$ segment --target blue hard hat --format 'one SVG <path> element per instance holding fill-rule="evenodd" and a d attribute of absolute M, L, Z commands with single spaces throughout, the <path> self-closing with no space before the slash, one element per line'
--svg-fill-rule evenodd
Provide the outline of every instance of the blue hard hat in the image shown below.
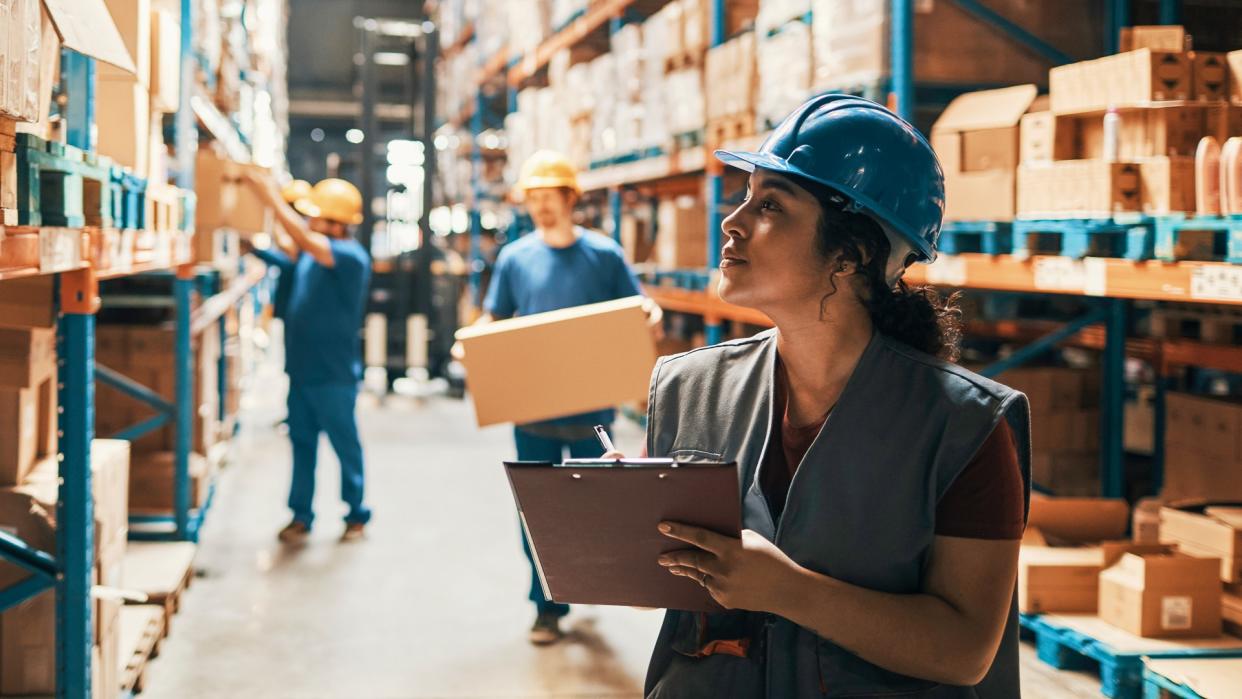
<path fill-rule="evenodd" d="M 757 167 L 776 172 L 802 177 L 830 187 L 851 200 L 850 210 L 872 215 L 883 226 L 897 233 L 926 261 L 934 260 L 943 216 L 945 196 L 943 172 L 931 146 L 915 128 L 883 106 L 863 98 L 838 94 L 827 94 L 812 98 L 783 120 L 756 152 L 715 151 L 717 159 L 751 173 Z"/>

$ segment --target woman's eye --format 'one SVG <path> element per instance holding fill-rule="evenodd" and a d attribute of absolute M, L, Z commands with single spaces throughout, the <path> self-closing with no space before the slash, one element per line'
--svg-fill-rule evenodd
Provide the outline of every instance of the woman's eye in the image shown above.
<path fill-rule="evenodd" d="M 765 200 L 760 203 L 759 207 L 763 211 L 777 212 L 780 210 L 771 200 Z"/>

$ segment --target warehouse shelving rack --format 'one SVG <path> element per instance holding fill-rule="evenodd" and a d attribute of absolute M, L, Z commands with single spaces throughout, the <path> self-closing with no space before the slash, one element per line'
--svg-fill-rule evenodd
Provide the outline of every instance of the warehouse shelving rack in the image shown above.
<path fill-rule="evenodd" d="M 1035 294 L 1076 294 L 1096 300 L 1091 310 L 1081 318 L 1034 335 L 1014 323 L 989 327 L 990 334 L 1031 343 L 985 372 L 993 375 L 1017 366 L 1065 343 L 1077 343 L 1103 352 L 1101 492 L 1106 495 L 1122 495 L 1124 484 L 1123 415 L 1125 390 L 1124 369 L 1126 355 L 1146 357 L 1157 370 L 1154 465 L 1155 488 L 1159 490 L 1163 449 L 1163 396 L 1172 367 L 1193 366 L 1242 372 L 1242 349 L 1180 340 L 1136 342 L 1125 337 L 1133 300 L 1242 304 L 1242 269 L 1219 263 L 1166 263 L 1093 258 L 1077 260 L 1067 257 L 964 254 L 943 256 L 935 265 L 911 268 L 906 281 L 967 289 Z M 606 27 L 613 32 L 634 1 L 609 0 L 596 3 L 525 56 L 514 56 L 507 48 L 480 60 L 473 99 L 448 123 L 471 126 L 475 195 L 470 205 L 472 299 L 479 304 L 482 261 L 479 247 L 480 155 L 478 143 L 491 102 L 484 92 L 503 72 L 508 92 L 508 109 L 514 110 L 515 88 L 546 65 L 556 50 L 569 47 Z M 679 193 L 701 183 L 707 205 L 708 269 L 719 265 L 721 220 L 725 214 L 724 168 L 701 147 L 589 170 L 579 176 L 584 191 L 607 191 L 609 228 L 618 237 L 625 192 L 636 189 L 651 193 Z M 882 101 L 909 120 L 920 102 L 946 103 L 958 93 L 995 86 L 919 84 L 914 65 L 914 0 L 890 0 L 890 75 L 878 85 L 845 89 Z M 690 288 L 648 284 L 645 290 L 667 310 L 703 316 L 707 343 L 721 342 L 728 320 L 765 326 L 770 322 L 758 312 L 727 305 L 701 283 L 703 274 L 690 273 Z M 976 0 L 948 0 L 984 24 L 1056 65 L 1087 57 L 1070 57 Z M 1130 23 L 1130 0 L 1100 0 L 1104 10 L 1104 51 L 1116 53 L 1120 29 Z M 725 42 L 725 0 L 710 0 L 710 47 Z M 1173 25 L 1181 20 L 1182 0 L 1159 0 L 1159 22 Z M 441 55 L 452 56 L 478 37 L 472 24 Z M 763 134 L 724 144 L 727 148 L 754 149 L 762 142 Z"/>
<path fill-rule="evenodd" d="M 56 556 L 49 555 L 0 530 L 0 555 L 32 574 L 28 578 L 0 592 L 0 611 L 53 587 L 56 594 L 56 696 L 60 699 L 84 699 L 91 696 L 92 597 L 94 528 L 91 489 L 91 445 L 94 438 L 96 381 L 105 382 L 159 408 L 160 416 L 124 431 L 120 438 L 134 438 L 171 420 L 175 426 L 174 511 L 169 517 L 131 518 L 132 524 L 168 524 L 171 530 L 132 537 L 166 540 L 194 540 L 207 507 L 195 512 L 189 506 L 188 458 L 193 414 L 190 338 L 212 323 L 222 324 L 228 309 L 246 300 L 263 278 L 255 269 L 221 288 L 218 275 L 196 269 L 189 245 L 176 245 L 171 259 L 147 261 L 121 267 L 103 266 L 90 258 L 88 236 L 82 229 L 38 228 L 39 250 L 55 250 L 23 267 L 6 266 L 0 273 L 0 280 L 45 275 L 55 277 L 57 311 L 59 465 Z M 100 308 L 100 281 L 153 272 L 172 276 L 172 304 L 175 309 L 175 400 L 169 404 L 149 389 L 95 364 L 96 313 Z M 236 131 L 203 96 L 194 93 L 194 1 L 181 0 L 181 91 L 173 129 L 179 187 L 193 190 L 198 122 L 234 149 L 239 142 Z M 63 90 L 70 98 L 62 111 L 68 144 L 90 153 L 94 125 L 94 60 L 66 48 L 62 53 L 61 73 Z M 225 386 L 227 367 L 222 350 L 219 369 L 220 384 Z M 196 291 L 205 299 L 195 311 L 191 307 Z M 192 208 L 185 214 L 192 223 Z"/>

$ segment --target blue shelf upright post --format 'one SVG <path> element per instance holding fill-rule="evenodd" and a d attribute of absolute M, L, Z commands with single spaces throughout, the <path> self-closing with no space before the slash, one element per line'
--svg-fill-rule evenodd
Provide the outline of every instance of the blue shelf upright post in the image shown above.
<path fill-rule="evenodd" d="M 178 271 L 173 283 L 173 293 L 176 312 L 174 347 L 175 414 L 174 491 L 173 495 L 175 532 L 176 540 L 189 540 L 191 536 L 189 524 L 190 496 L 189 460 L 195 408 L 193 398 L 193 354 L 191 350 L 191 308 L 194 280 L 191 270 L 183 268 Z"/>
<path fill-rule="evenodd" d="M 897 114 L 908 121 L 913 121 L 915 109 L 914 102 L 914 69 L 913 60 L 914 38 L 913 28 L 914 16 L 914 0 L 892 0 L 890 29 L 891 33 L 890 44 L 891 54 L 890 58 L 891 90 L 896 102 L 895 109 Z"/>
<path fill-rule="evenodd" d="M 71 49 L 61 49 L 61 77 L 64 93 L 70 96 L 65 106 L 66 138 L 68 144 L 86 151 L 93 151 L 95 145 L 91 138 L 92 128 L 94 121 L 95 60 Z"/>
<path fill-rule="evenodd" d="M 611 233 L 614 240 L 619 243 L 621 242 L 621 234 L 623 207 L 623 195 L 621 187 L 614 187 L 609 189 L 608 196 L 608 201 Z"/>
<path fill-rule="evenodd" d="M 486 106 L 481 86 L 476 90 L 474 109 L 470 119 L 472 190 L 471 208 L 469 214 L 470 256 L 470 283 L 473 305 L 476 309 L 481 308 L 483 300 L 482 275 L 484 264 L 481 243 L 482 234 L 481 203 L 484 194 L 482 183 L 483 165 L 479 137 L 483 129 L 483 111 Z"/>
<path fill-rule="evenodd" d="M 175 151 L 177 164 L 177 185 L 182 188 L 193 189 L 196 152 L 198 140 L 195 117 L 191 103 L 194 80 L 195 61 L 193 49 L 193 31 L 196 20 L 195 14 L 196 0 L 180 0 L 180 62 L 181 74 L 178 103 L 178 108 L 173 122 Z"/>
<path fill-rule="evenodd" d="M 1125 360 L 1128 302 L 1121 299 L 1109 299 L 1105 302 L 1107 311 L 1106 326 L 1107 333 L 1103 361 L 1101 446 L 1101 494 L 1106 497 L 1123 497 L 1125 481 L 1124 443 L 1125 377 Z"/>
<path fill-rule="evenodd" d="M 99 306 L 97 284 L 91 269 L 64 274 L 61 279 L 61 313 L 58 323 L 58 401 L 60 406 L 58 424 L 60 450 L 57 553 L 60 569 L 56 587 L 56 670 L 58 699 L 80 699 L 91 696 L 92 603 L 94 524 L 91 478 L 91 447 L 94 435 L 95 343 L 95 313 Z"/>
<path fill-rule="evenodd" d="M 707 156 L 705 192 L 707 219 L 707 259 L 709 269 L 717 269 L 720 263 L 721 247 L 721 208 L 723 200 L 723 166 L 709 152 Z M 712 0 L 709 10 L 710 46 L 717 47 L 725 41 L 725 23 L 726 13 L 725 0 Z M 724 326 L 718 319 L 705 319 L 707 322 L 704 330 L 705 340 L 708 345 L 719 344 L 724 338 Z M 709 149 L 717 145 L 708 143 Z"/>
<path fill-rule="evenodd" d="M 1105 30 L 1106 34 L 1104 38 L 1105 55 L 1112 54 L 1118 52 L 1120 28 L 1130 25 L 1130 0 L 1105 0 Z M 1161 12 L 1165 11 L 1162 6 Z"/>
<path fill-rule="evenodd" d="M 1182 20 L 1182 0 L 1160 0 L 1159 13 L 1159 20 L 1161 24 L 1179 24 Z"/>

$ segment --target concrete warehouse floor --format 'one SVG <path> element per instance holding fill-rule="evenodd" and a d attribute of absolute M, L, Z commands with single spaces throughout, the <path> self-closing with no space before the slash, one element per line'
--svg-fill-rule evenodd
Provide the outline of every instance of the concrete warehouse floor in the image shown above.
<path fill-rule="evenodd" d="M 365 542 L 338 544 L 341 527 L 337 463 L 324 443 L 318 478 L 316 530 L 305 548 L 284 550 L 274 536 L 290 515 L 285 507 L 290 459 L 287 439 L 272 426 L 283 414 L 284 377 L 277 367 L 263 366 L 247 399 L 246 425 L 235 446 L 233 462 L 221 476 L 215 504 L 202 534 L 198 562 L 202 575 L 189 590 L 161 655 L 149 665 L 144 699 L 216 699 L 242 697 L 281 699 L 383 699 L 551 697 L 639 697 L 647 659 L 661 619 L 661 613 L 602 607 L 578 607 L 568 620 L 569 640 L 552 648 L 535 649 L 525 639 L 534 612 L 526 599 L 527 565 L 521 552 L 511 498 L 499 461 L 512 455 L 512 440 L 507 428 L 475 429 L 470 404 L 449 399 L 364 398 L 359 415 L 369 471 L 368 497 L 377 514 Z M 1099 680 L 1090 675 L 1058 672 L 1036 661 L 1032 646 L 1023 645 L 1025 698 L 1099 697 Z M 642 434 L 631 422 L 618 423 L 618 446 L 636 454 Z"/>

